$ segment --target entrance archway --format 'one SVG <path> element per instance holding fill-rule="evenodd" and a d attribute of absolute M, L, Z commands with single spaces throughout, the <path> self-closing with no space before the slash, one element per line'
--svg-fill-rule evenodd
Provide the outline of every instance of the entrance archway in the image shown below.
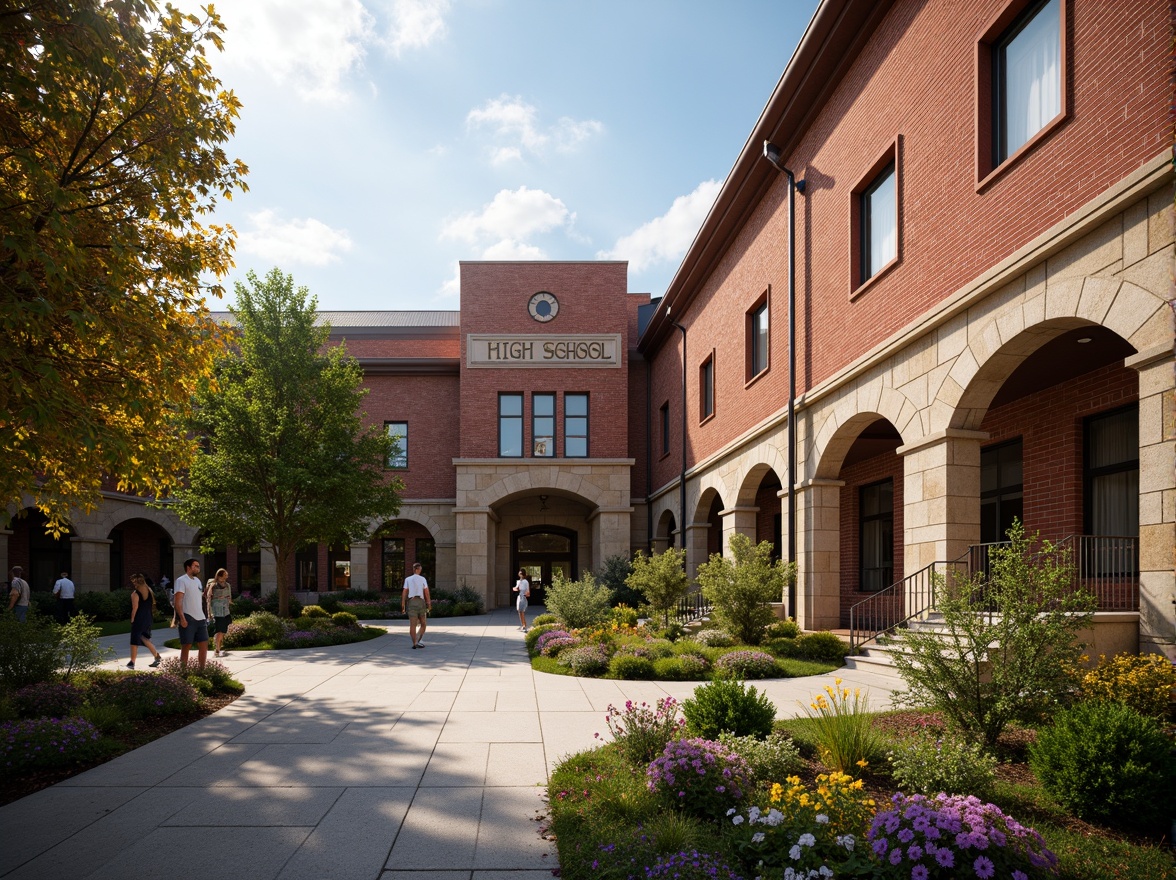
<path fill-rule="evenodd" d="M 573 530 L 547 525 L 543 525 L 517 530 L 511 533 L 511 556 L 513 572 L 526 571 L 531 587 L 531 604 L 545 604 L 545 592 L 558 574 L 573 580 L 578 574 L 577 534 Z"/>

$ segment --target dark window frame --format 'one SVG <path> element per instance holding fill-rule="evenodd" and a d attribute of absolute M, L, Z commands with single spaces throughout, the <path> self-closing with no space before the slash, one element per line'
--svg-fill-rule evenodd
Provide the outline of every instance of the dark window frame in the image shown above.
<path fill-rule="evenodd" d="M 497 452 L 499 458 L 524 458 L 526 449 L 525 422 L 525 395 L 521 392 L 499 392 L 497 410 Z M 517 420 L 518 424 L 520 444 L 518 455 L 510 455 L 503 452 L 503 425 L 505 419 Z M 503 416 L 503 401 L 507 398 L 517 398 L 519 402 L 519 415 Z"/>
<path fill-rule="evenodd" d="M 568 458 L 590 458 L 591 448 L 590 438 L 591 430 L 591 401 L 589 392 L 564 392 L 564 455 Z M 569 413 L 568 402 L 572 398 L 584 400 L 584 410 L 583 415 Z M 568 448 L 570 440 L 583 440 L 584 454 L 570 452 Z M 583 433 L 571 431 L 570 423 L 571 419 L 584 419 L 584 428 Z"/>
<path fill-rule="evenodd" d="M 849 213 L 850 220 L 849 301 L 853 301 L 902 263 L 904 242 L 903 227 L 903 199 L 904 187 L 902 153 L 903 137 L 897 134 L 868 168 L 850 192 Z M 893 257 L 870 274 L 869 268 L 869 226 L 872 214 L 869 199 L 883 181 L 888 171 L 893 173 L 894 187 L 894 208 L 895 252 Z"/>
<path fill-rule="evenodd" d="M 892 476 L 858 487 L 858 584 L 859 592 L 876 593 L 894 584 L 894 564 L 895 560 L 894 547 L 894 480 Z M 875 588 L 866 588 L 867 575 L 865 547 L 866 524 L 875 521 L 884 522 L 889 521 L 890 527 L 889 566 L 873 566 L 868 571 L 890 572 L 881 578 L 882 584 Z M 866 493 L 886 486 L 890 488 L 890 504 L 888 512 L 868 515 L 864 514 Z"/>
<path fill-rule="evenodd" d="M 745 314 L 746 354 L 746 386 L 750 385 L 769 372 L 771 368 L 771 290 L 770 286 L 757 297 Z M 758 356 L 760 352 L 757 319 L 761 314 L 764 318 L 765 326 L 761 368 L 757 369 Z"/>
<path fill-rule="evenodd" d="M 399 453 L 396 457 L 390 458 L 386 465 L 388 469 L 401 470 L 407 470 L 409 466 L 408 448 L 409 430 L 409 423 L 404 420 L 389 420 L 384 422 L 385 432 L 391 436 L 391 427 L 397 425 L 404 425 L 404 431 L 403 437 L 404 441 Z"/>
<path fill-rule="evenodd" d="M 532 457 L 541 458 L 555 457 L 558 440 L 556 426 L 557 422 L 556 403 L 556 392 L 532 392 L 531 421 L 531 449 Z M 546 432 L 541 435 L 538 423 L 540 419 L 550 419 L 550 444 L 548 450 L 545 454 L 538 453 L 536 445 L 540 436 L 547 436 Z M 550 415 L 539 415 L 537 401 L 542 398 L 550 401 Z"/>
<path fill-rule="evenodd" d="M 394 591 L 402 588 L 404 578 L 407 573 L 407 561 L 406 542 L 403 537 L 382 537 L 380 547 L 380 580 L 384 589 Z M 398 556 L 399 554 L 400 573 L 398 577 L 394 577 L 393 581 L 399 579 L 399 584 L 388 581 L 387 561 L 390 555 L 396 560 L 397 552 L 389 553 L 389 545 L 399 544 Z"/>
<path fill-rule="evenodd" d="M 992 489 L 985 489 L 981 486 L 979 497 L 982 512 L 986 502 L 995 500 L 997 507 L 997 535 L 981 535 L 981 543 L 1002 543 L 1008 540 L 1006 532 L 999 526 L 1010 517 L 1001 514 L 1001 507 L 1015 501 L 1019 498 L 1021 502 L 1021 514 L 1016 517 L 1023 520 L 1024 500 L 1024 449 L 1023 438 L 1019 436 L 981 448 L 981 479 L 985 457 L 996 456 L 998 474 L 996 487 Z M 1021 474 L 1021 483 L 1002 483 L 1001 478 L 1001 454 L 1015 448 L 1020 450 Z M 983 514 L 981 520 L 981 529 L 985 528 Z"/>
<path fill-rule="evenodd" d="M 670 422 L 670 405 L 667 399 L 659 409 L 661 434 L 661 451 L 660 456 L 664 457 L 670 454 L 671 439 Z"/>
<path fill-rule="evenodd" d="M 715 351 L 714 348 L 699 366 L 699 387 L 700 423 L 704 423 L 713 418 L 715 414 Z"/>
<path fill-rule="evenodd" d="M 1140 467 L 1138 436 L 1138 401 L 1127 405 L 1113 409 L 1091 414 L 1083 418 L 1082 427 L 1083 449 L 1083 534 L 1094 535 L 1093 487 L 1094 481 L 1102 477 L 1134 471 L 1138 474 Z M 1123 460 L 1110 465 L 1094 467 L 1090 464 L 1092 448 L 1091 437 L 1091 426 L 1097 422 L 1115 418 L 1120 418 L 1130 413 L 1134 416 L 1136 428 L 1135 458 Z M 1126 537 L 1138 537 L 1138 507 L 1136 521 L 1136 534 Z"/>

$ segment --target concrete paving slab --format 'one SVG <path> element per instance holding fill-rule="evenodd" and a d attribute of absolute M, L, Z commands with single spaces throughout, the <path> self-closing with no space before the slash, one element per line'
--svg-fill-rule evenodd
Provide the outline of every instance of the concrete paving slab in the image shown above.
<path fill-rule="evenodd" d="M 545 749 L 543 743 L 489 743 L 488 748 L 485 782 L 486 787 L 515 787 L 540 784 L 546 784 L 548 777 L 546 772 Z"/>
<path fill-rule="evenodd" d="M 280 787 L 271 785 L 264 788 L 230 787 L 215 786 L 206 790 L 186 808 L 175 813 L 160 823 L 161 827 L 203 828 L 212 827 L 278 827 L 315 826 L 342 794 L 342 787 L 318 788 L 303 786 Z"/>
<path fill-rule="evenodd" d="M 533 787 L 522 787 L 486 789 L 478 830 L 478 839 L 474 862 L 474 869 L 527 870 L 557 865 L 555 844 L 539 837 L 537 815 L 546 810 L 540 796 L 543 790 Z"/>
<path fill-rule="evenodd" d="M 441 742 L 540 742 L 542 738 L 538 712 L 521 712 L 505 710 L 498 710 L 492 713 L 478 712 L 451 712 L 440 737 Z"/>
<path fill-rule="evenodd" d="M 415 787 L 393 788 L 348 789 L 298 849 L 278 874 L 279 880 L 322 880 L 326 878 L 347 878 L 351 880 L 377 880 L 402 824 L 415 791 Z"/>
<path fill-rule="evenodd" d="M 243 765 L 267 747 L 263 744 L 246 743 L 242 744 L 228 743 L 202 756 L 166 778 L 165 782 L 168 787 L 206 787 L 210 785 L 235 784 Z"/>
<path fill-rule="evenodd" d="M 117 857 L 86 876 L 86 880 L 169 880 L 206 871 L 215 875 L 218 880 L 256 880 L 275 877 L 312 831 L 310 827 L 226 827 L 213 830 L 169 827 L 161 827 L 143 835 L 135 844 L 122 851 Z"/>
<path fill-rule="evenodd" d="M 479 786 L 463 788 L 442 788 L 418 789 L 384 867 L 401 870 L 414 869 L 471 869 L 473 865 L 482 802 L 483 788 Z"/>
<path fill-rule="evenodd" d="M 421 783 L 421 787 L 465 787 L 484 784 L 490 747 L 490 743 L 462 743 L 439 743 L 431 754 Z"/>

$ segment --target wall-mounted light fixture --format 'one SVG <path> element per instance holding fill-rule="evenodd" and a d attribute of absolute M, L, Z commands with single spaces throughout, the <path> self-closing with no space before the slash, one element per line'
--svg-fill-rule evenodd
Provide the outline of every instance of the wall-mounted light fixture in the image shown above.
<path fill-rule="evenodd" d="M 544 494 L 539 495 L 540 504 L 539 508 L 540 512 L 549 510 L 546 503 L 548 495 Z"/>

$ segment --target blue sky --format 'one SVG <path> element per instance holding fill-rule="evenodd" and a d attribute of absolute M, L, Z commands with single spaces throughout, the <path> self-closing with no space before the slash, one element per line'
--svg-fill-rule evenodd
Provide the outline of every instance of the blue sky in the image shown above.
<path fill-rule="evenodd" d="M 215 219 L 232 223 L 239 235 L 231 282 L 278 265 L 315 294 L 320 309 L 458 309 L 457 262 L 478 259 L 629 260 L 629 291 L 662 294 L 810 20 L 817 0 L 638 0 L 571 3 L 535 0 L 229 0 L 215 5 L 228 27 L 225 52 L 212 58 L 214 71 L 245 105 L 229 153 L 248 163 L 250 191 L 220 206 Z M 195 0 L 182 0 L 180 7 L 195 11 Z"/>

